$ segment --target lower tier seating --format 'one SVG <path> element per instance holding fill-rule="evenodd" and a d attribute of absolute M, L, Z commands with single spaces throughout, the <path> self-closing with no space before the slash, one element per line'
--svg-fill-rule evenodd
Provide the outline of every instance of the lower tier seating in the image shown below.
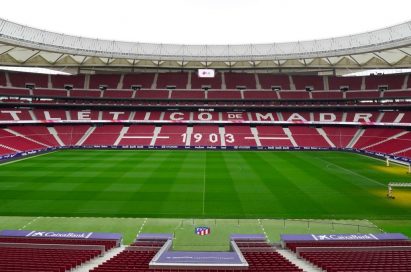
<path fill-rule="evenodd" d="M 0 247 L 0 271 L 5 272 L 30 271 L 59 272 L 68 271 L 96 257 L 100 254 L 100 250 L 89 250 L 67 249 L 43 248 L 30 248 L 18 247 L 12 246 L 14 247 Z"/>
<path fill-rule="evenodd" d="M 313 247 L 317 248 L 322 247 L 322 248 L 333 247 L 370 247 L 393 246 L 411 246 L 411 240 L 399 240 L 395 241 L 332 241 L 323 242 L 325 241 L 313 242 L 288 242 L 286 245 L 287 248 L 295 252 L 297 248 L 302 247 Z"/>
<path fill-rule="evenodd" d="M 6 154 L 64 146 L 161 146 L 165 147 L 186 146 L 220 146 L 224 147 L 237 146 L 266 147 L 350 147 L 388 154 L 408 156 L 411 150 L 411 132 L 401 128 L 365 128 L 334 126 L 315 127 L 304 125 L 285 126 L 275 125 L 259 125 L 255 126 L 245 125 L 203 125 L 199 124 L 189 125 L 184 124 L 168 125 L 136 124 L 129 125 L 119 124 L 111 124 L 63 125 L 55 124 L 52 128 L 41 125 L 19 126 L 14 125 L 0 128 L 0 154 Z"/>
<path fill-rule="evenodd" d="M 411 271 L 411 251 L 404 251 L 396 250 L 388 251 L 382 250 L 352 251 L 333 251 L 331 250 L 327 252 L 302 252 L 301 256 L 320 268 L 326 271 L 332 272 L 359 271 L 373 271 L 377 272 L 379 271 L 383 272 L 391 271 L 402 272 Z"/>

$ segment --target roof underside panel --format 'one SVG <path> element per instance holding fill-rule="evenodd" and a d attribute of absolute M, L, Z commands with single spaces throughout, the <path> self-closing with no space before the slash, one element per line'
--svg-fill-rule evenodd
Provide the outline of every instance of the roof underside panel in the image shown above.
<path fill-rule="evenodd" d="M 365 33 L 328 39 L 296 42 L 260 44 L 214 45 L 156 44 L 102 40 L 66 35 L 37 29 L 0 19 L 0 65 L 77 66 L 113 66 L 150 67 L 189 68 L 212 67 L 219 68 L 288 68 L 325 68 L 363 68 L 409 67 L 409 59 L 411 55 L 411 21 L 390 27 Z"/>

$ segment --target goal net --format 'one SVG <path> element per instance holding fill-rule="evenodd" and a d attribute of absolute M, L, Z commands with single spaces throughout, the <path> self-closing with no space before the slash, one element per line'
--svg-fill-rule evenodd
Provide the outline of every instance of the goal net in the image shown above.
<path fill-rule="evenodd" d="M 388 188 L 387 197 L 390 198 L 394 199 L 395 198 L 393 194 L 393 188 L 411 188 L 411 183 L 397 182 L 391 182 L 388 184 Z"/>
<path fill-rule="evenodd" d="M 399 160 L 394 159 L 387 156 L 386 159 L 386 166 L 389 167 L 391 163 L 393 163 L 405 166 L 408 168 L 408 173 L 411 173 L 411 163 L 407 162 L 406 162 Z"/>

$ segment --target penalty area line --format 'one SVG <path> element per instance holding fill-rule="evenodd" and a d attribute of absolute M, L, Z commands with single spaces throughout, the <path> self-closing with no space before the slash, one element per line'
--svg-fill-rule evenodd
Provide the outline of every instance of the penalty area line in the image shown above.
<path fill-rule="evenodd" d="M 318 157 L 314 157 L 317 159 L 326 163 L 327 163 L 326 165 L 327 169 L 329 165 L 331 165 L 343 170 L 344 171 L 352 175 L 354 175 L 370 181 L 375 184 L 381 185 L 381 186 L 385 187 L 388 185 L 379 182 L 373 179 L 369 178 L 365 176 L 355 172 L 343 167 L 338 165 L 324 160 Z"/>

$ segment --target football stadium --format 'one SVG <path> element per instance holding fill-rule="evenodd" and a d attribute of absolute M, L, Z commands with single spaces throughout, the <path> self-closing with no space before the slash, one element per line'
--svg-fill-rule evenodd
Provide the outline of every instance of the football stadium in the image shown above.
<path fill-rule="evenodd" d="M 211 271 L 411 271 L 411 20 L 360 33 L 299 41 L 275 42 L 275 37 L 264 34 L 272 43 L 254 43 L 200 44 L 111 40 L 58 32 L 24 24 L 24 19 L 17 21 L 0 18 L 0 272 L 50 271 L 136 272 Z"/>

